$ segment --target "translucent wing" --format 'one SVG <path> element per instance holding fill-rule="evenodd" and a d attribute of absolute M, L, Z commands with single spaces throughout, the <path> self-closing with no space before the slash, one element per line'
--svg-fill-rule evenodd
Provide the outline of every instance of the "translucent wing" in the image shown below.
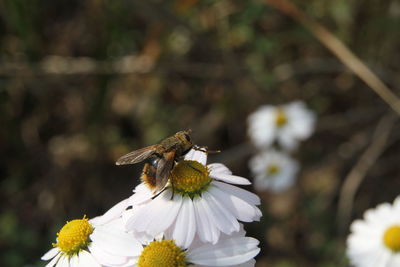
<path fill-rule="evenodd" d="M 170 173 L 173 167 L 176 152 L 177 151 L 173 150 L 172 151 L 164 153 L 162 158 L 160 158 L 160 159 L 157 166 L 156 179 L 156 192 L 160 191 L 164 188 L 168 181 Z"/>
<path fill-rule="evenodd" d="M 138 163 L 148 158 L 155 153 L 157 146 L 158 145 L 153 145 L 137 150 L 133 151 L 121 157 L 116 161 L 116 165 L 120 165 L 133 164 Z"/>

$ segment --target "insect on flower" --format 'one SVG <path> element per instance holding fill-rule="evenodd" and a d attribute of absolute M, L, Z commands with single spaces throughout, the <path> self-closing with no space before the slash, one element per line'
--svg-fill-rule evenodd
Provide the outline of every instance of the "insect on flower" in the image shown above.
<path fill-rule="evenodd" d="M 160 192 L 168 182 L 170 173 L 176 161 L 179 161 L 179 158 L 185 155 L 190 149 L 194 147 L 190 136 L 191 130 L 179 131 L 174 135 L 165 139 L 158 144 L 145 147 L 131 152 L 121 157 L 116 161 L 116 165 L 125 165 L 138 163 L 150 158 L 150 163 L 145 163 L 142 174 L 141 179 L 155 188 L 155 193 Z"/>

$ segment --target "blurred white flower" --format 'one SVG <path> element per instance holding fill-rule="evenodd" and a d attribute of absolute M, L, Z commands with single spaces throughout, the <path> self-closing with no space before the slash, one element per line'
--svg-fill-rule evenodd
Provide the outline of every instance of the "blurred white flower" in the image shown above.
<path fill-rule="evenodd" d="M 296 101 L 285 105 L 279 106 L 264 105 L 260 107 L 253 113 L 248 116 L 248 133 L 251 140 L 258 148 L 263 149 L 270 147 L 275 140 L 286 150 L 293 150 L 298 146 L 298 142 L 306 139 L 311 136 L 315 126 L 315 114 L 307 108 L 303 102 L 299 101 Z"/>
<path fill-rule="evenodd" d="M 276 192 L 281 192 L 287 189 L 293 185 L 299 168 L 298 163 L 293 159 L 286 154 L 275 150 L 268 150 L 260 153 L 251 158 L 249 162 L 249 166 L 252 173 L 255 178 L 254 183 L 255 188 L 260 191 L 265 190 L 270 190 Z"/>
<path fill-rule="evenodd" d="M 99 225 L 94 221 L 84 218 L 67 222 L 57 234 L 57 242 L 53 244 L 54 248 L 48 251 L 41 259 L 44 260 L 51 260 L 45 267 L 50 267 L 54 266 L 59 267 L 100 267 L 104 265 L 109 266 L 125 266 L 130 263 L 132 257 L 138 256 L 142 248 L 141 243 L 135 239 L 132 235 L 113 226 L 111 222 L 105 225 Z"/>
<path fill-rule="evenodd" d="M 248 222 L 259 220 L 261 216 L 261 212 L 256 206 L 260 204 L 259 196 L 230 184 L 239 184 L 246 185 L 251 183 L 242 177 L 232 175 L 231 171 L 223 164 L 215 163 L 206 165 L 207 154 L 201 151 L 191 150 L 185 156 L 184 160 L 179 161 L 172 171 L 170 177 L 173 181 L 173 189 L 169 185 L 160 195 L 154 196 L 153 191 L 143 183 L 136 187 L 132 196 L 128 199 L 124 200 L 113 207 L 104 215 L 104 219 L 112 219 L 120 215 L 128 206 L 132 206 L 135 211 L 127 221 L 127 230 L 138 232 L 144 232 L 152 236 L 168 231 L 176 242 L 184 247 L 188 247 L 196 237 L 205 242 L 216 244 L 219 239 L 221 232 L 229 235 L 240 230 L 239 221 Z"/>
<path fill-rule="evenodd" d="M 364 215 L 364 219 L 354 221 L 351 226 L 351 233 L 347 240 L 347 254 L 352 265 L 358 267 L 395 267 L 400 266 L 400 197 L 397 197 L 393 204 L 385 203 L 379 205 L 374 209 L 367 210 Z"/>

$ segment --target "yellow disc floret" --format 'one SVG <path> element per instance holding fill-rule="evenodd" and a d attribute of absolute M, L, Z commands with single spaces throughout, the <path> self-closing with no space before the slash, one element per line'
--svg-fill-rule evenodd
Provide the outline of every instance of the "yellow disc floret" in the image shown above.
<path fill-rule="evenodd" d="M 386 230 L 383 236 L 383 241 L 387 248 L 388 248 L 394 252 L 400 252 L 400 225 L 393 225 Z"/>
<path fill-rule="evenodd" d="M 266 173 L 268 176 L 272 176 L 278 173 L 279 173 L 280 169 L 280 167 L 276 164 L 271 164 L 267 167 L 266 172 Z"/>
<path fill-rule="evenodd" d="M 138 263 L 138 267 L 186 267 L 187 265 L 185 257 L 185 252 L 179 247 L 171 240 L 164 240 L 160 241 L 154 241 L 144 248 L 139 258 Z"/>
<path fill-rule="evenodd" d="M 89 240 L 89 235 L 93 232 L 93 228 L 86 217 L 82 219 L 78 219 L 67 222 L 57 234 L 57 243 L 53 244 L 53 246 L 57 246 L 61 251 L 69 255 L 77 253 L 82 249 L 88 246 Z"/>
<path fill-rule="evenodd" d="M 200 163 L 196 161 L 187 160 L 183 160 L 178 163 L 174 168 L 171 173 L 171 181 L 174 188 L 177 192 L 184 195 L 195 196 L 196 194 L 200 194 L 207 188 L 211 181 L 207 167 Z"/>
<path fill-rule="evenodd" d="M 275 122 L 277 126 L 277 127 L 281 127 L 285 125 L 286 124 L 288 120 L 287 116 L 284 111 L 280 108 L 276 111 L 275 120 Z"/>

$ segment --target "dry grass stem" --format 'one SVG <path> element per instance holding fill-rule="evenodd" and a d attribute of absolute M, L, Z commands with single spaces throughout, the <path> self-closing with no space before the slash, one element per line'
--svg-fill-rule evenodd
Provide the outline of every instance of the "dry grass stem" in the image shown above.
<path fill-rule="evenodd" d="M 378 124 L 373 135 L 371 143 L 348 174 L 344 181 L 340 191 L 338 209 L 338 224 L 339 230 L 342 234 L 346 230 L 351 216 L 355 195 L 367 173 L 383 152 L 387 146 L 387 141 L 393 126 L 397 118 L 396 114 L 390 113 L 381 119 Z"/>
<path fill-rule="evenodd" d="M 376 93 L 398 114 L 400 115 L 400 99 L 384 84 L 380 78 L 376 75 L 347 47 L 339 39 L 323 26 L 309 17 L 290 2 L 286 0 L 264 0 L 269 4 L 302 24 L 327 48 L 344 64 L 362 80 Z"/>

